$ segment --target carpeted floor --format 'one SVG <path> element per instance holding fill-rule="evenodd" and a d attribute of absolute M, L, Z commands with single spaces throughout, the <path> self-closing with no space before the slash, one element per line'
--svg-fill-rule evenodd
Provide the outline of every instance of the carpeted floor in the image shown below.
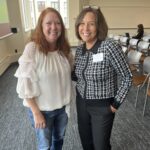
<path fill-rule="evenodd" d="M 26 109 L 22 105 L 22 100 L 17 97 L 16 90 L 16 84 L 17 80 L 13 75 L 17 68 L 17 64 L 12 64 L 2 76 L 0 76 L 0 150 L 36 150 L 36 145 L 34 133 L 29 123 L 26 113 Z M 121 106 L 116 114 L 111 140 L 112 145 L 113 149 L 111 150 L 149 150 L 150 144 L 150 105 L 148 102 L 147 106 L 146 113 L 145 117 L 142 117 L 142 113 L 144 94 L 143 89 L 140 93 L 137 109 L 135 109 L 134 105 L 136 88 L 132 87 L 125 102 Z M 80 139 L 78 134 L 76 117 L 75 98 L 71 105 L 71 119 L 70 117 L 65 139 L 64 146 L 63 150 L 82 150 L 82 145 L 81 147 Z"/>

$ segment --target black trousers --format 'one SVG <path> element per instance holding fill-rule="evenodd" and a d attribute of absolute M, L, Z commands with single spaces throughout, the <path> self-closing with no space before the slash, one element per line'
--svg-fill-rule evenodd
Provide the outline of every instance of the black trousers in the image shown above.
<path fill-rule="evenodd" d="M 78 127 L 80 137 L 82 145 L 84 150 L 111 150 L 110 139 L 113 122 L 115 114 L 113 113 L 112 112 L 110 108 L 110 103 L 109 99 L 102 101 L 106 101 L 107 102 L 102 104 L 97 102 L 93 102 L 94 100 L 83 100 L 77 91 L 76 103 L 77 109 Z M 99 102 L 101 101 L 100 99 Z"/>

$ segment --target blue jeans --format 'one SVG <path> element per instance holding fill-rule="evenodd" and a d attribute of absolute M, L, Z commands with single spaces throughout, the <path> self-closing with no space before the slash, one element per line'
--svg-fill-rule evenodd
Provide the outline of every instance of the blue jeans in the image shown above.
<path fill-rule="evenodd" d="M 63 108 L 52 111 L 42 111 L 43 116 L 44 115 L 46 122 L 46 128 L 41 128 L 35 129 L 34 126 L 34 121 L 32 112 L 29 108 L 28 110 L 28 114 L 31 121 L 32 126 L 35 130 L 37 139 L 38 149 L 39 150 L 62 150 L 63 142 L 64 137 L 66 128 L 68 122 L 68 118 L 66 113 L 65 111 L 65 107 L 63 107 Z"/>

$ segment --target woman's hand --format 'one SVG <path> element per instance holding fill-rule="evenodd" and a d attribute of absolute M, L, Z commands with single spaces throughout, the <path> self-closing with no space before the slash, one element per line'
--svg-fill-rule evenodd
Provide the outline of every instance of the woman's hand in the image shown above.
<path fill-rule="evenodd" d="M 26 101 L 28 104 L 33 114 L 35 126 L 35 128 L 45 128 L 46 126 L 46 121 L 44 117 L 37 104 L 35 100 L 35 98 L 30 98 L 32 99 L 27 99 Z"/>
<path fill-rule="evenodd" d="M 33 113 L 34 119 L 34 121 L 35 125 L 34 123 L 35 127 L 36 128 L 45 128 L 46 126 L 46 122 L 44 117 L 42 113 L 39 111 L 40 112 Z"/>
<path fill-rule="evenodd" d="M 112 112 L 114 113 L 118 110 L 116 109 L 112 106 L 110 106 Z"/>

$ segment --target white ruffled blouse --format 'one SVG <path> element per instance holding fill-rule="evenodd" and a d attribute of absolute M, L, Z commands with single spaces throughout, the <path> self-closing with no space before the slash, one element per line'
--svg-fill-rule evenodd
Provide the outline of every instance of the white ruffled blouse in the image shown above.
<path fill-rule="evenodd" d="M 37 105 L 38 105 L 40 110 L 46 111 L 50 111 L 61 108 L 61 107 L 70 103 L 71 97 L 71 71 L 70 66 L 67 59 L 61 55 L 60 55 L 59 51 L 50 52 L 46 55 L 39 51 L 36 46 L 34 42 L 29 42 L 26 46 L 24 51 L 22 55 L 19 59 L 19 66 L 15 74 L 15 75 L 18 79 L 17 88 L 17 92 L 20 98 L 24 99 L 24 100 L 23 104 L 28 107 L 27 103 L 25 102 L 30 98 L 35 98 Z"/>

